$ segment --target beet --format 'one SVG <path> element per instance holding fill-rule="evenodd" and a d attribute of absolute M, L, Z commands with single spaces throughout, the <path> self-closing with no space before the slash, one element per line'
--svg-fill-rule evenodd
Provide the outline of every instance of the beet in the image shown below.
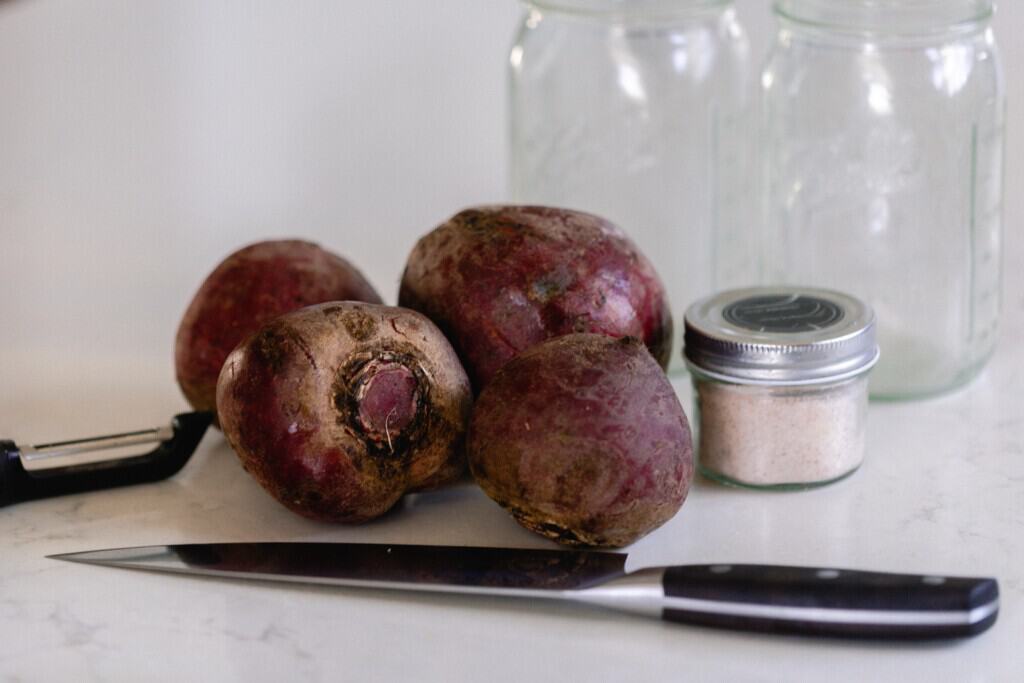
<path fill-rule="evenodd" d="M 592 332 L 614 337 L 633 336 L 642 340 L 664 369 L 668 364 L 671 346 L 672 323 L 664 288 L 650 263 L 618 227 L 597 216 L 563 209 L 529 206 L 494 206 L 464 210 L 419 240 L 409 257 L 400 286 L 399 305 L 420 311 L 432 319 L 452 341 L 478 392 L 504 363 L 523 350 L 552 337 L 571 333 Z"/>
<path fill-rule="evenodd" d="M 204 281 L 188 307 L 178 328 L 175 346 L 175 361 L 177 380 L 188 402 L 197 410 L 214 410 L 217 379 L 225 359 L 235 346 L 265 322 L 283 313 L 316 303 L 339 300 L 354 300 L 380 304 L 381 299 L 361 273 L 346 260 L 310 242 L 295 240 L 258 242 L 234 252 L 218 265 Z"/>
<path fill-rule="evenodd" d="M 669 380 L 641 343 L 633 338 L 614 339 L 594 334 L 572 334 L 548 341 L 526 350 L 501 368 L 477 398 L 467 439 L 467 454 L 472 474 L 487 495 L 506 508 L 521 525 L 565 545 L 620 547 L 635 541 L 670 519 L 684 503 L 693 475 L 692 439 L 687 419 Z"/>
<path fill-rule="evenodd" d="M 406 492 L 443 485 L 457 479 L 466 467 L 462 446 L 473 399 L 468 379 L 447 339 L 426 317 L 407 309 L 351 302 L 331 302 L 288 313 L 265 324 L 230 354 L 222 369 L 217 387 L 217 406 L 223 432 L 248 472 L 276 499 L 295 512 L 314 519 L 351 523 L 367 521 L 388 511 Z"/>

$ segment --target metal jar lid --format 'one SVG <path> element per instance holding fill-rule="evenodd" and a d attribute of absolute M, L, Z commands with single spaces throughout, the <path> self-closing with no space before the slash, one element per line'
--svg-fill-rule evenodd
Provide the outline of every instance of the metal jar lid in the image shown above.
<path fill-rule="evenodd" d="M 875 337 L 875 315 L 867 304 L 851 296 L 835 291 L 801 287 L 761 287 L 722 292 L 694 303 L 685 314 L 684 356 L 691 368 L 705 375 L 736 383 L 782 385 L 802 385 L 838 381 L 866 372 L 877 362 L 879 352 Z"/>

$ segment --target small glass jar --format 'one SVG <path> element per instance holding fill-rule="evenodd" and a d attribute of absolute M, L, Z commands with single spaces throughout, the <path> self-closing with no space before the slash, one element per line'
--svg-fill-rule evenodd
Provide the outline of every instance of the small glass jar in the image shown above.
<path fill-rule="evenodd" d="M 619 225 L 653 263 L 666 288 L 674 319 L 679 319 L 689 302 L 714 291 L 716 246 L 749 220 L 742 213 L 752 204 L 744 194 L 752 177 L 745 116 L 749 110 L 749 45 L 731 0 L 536 0 L 524 3 L 526 9 L 509 58 L 510 182 L 514 201 L 558 206 L 596 213 Z M 673 340 L 672 370 L 682 370 L 679 336 Z"/>
<path fill-rule="evenodd" d="M 730 290 L 692 304 L 685 316 L 685 358 L 692 375 L 694 391 L 694 418 L 699 467 L 704 475 L 725 483 L 754 488 L 799 489 L 823 485 L 847 477 L 864 461 L 869 372 L 880 356 L 875 338 L 875 317 L 870 307 L 853 297 L 833 291 L 804 288 L 773 288 Z"/>
<path fill-rule="evenodd" d="M 761 75 L 761 108 L 764 149 L 765 217 L 756 224 L 763 246 L 761 284 L 810 284 L 846 291 L 868 302 L 878 314 L 878 334 L 883 356 L 870 381 L 873 397 L 897 399 L 931 395 L 959 386 L 975 375 L 991 354 L 996 340 L 1001 293 L 1001 231 L 1005 96 L 1002 71 L 991 25 L 993 0 L 775 0 L 778 35 Z"/>

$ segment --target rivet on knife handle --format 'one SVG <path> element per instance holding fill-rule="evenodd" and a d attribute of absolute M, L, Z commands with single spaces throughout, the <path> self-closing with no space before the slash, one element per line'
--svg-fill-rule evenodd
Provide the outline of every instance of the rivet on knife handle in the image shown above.
<path fill-rule="evenodd" d="M 169 477 L 181 469 L 191 456 L 212 420 L 212 413 L 196 412 L 176 415 L 168 426 L 151 429 L 19 448 L 13 441 L 0 441 L 0 506 L 18 502 L 87 491 L 156 481 Z M 122 448 L 157 443 L 156 448 L 146 453 L 124 456 Z M 103 451 L 115 452 L 106 458 L 96 456 Z"/>

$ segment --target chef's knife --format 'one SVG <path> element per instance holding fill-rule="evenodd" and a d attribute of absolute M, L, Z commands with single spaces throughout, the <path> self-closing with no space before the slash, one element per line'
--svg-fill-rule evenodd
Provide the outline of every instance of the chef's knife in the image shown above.
<path fill-rule="evenodd" d="M 998 585 L 994 579 L 912 575 L 823 568 L 733 564 L 671 566 L 625 572 L 626 554 L 602 552 L 439 546 L 281 542 L 277 543 L 223 543 L 149 546 L 54 555 L 55 559 L 125 568 L 220 577 L 359 587 L 570 600 L 685 623 L 743 630 L 850 637 L 921 639 L 961 637 L 981 633 L 995 622 L 998 610 Z"/>
<path fill-rule="evenodd" d="M 181 469 L 191 456 L 212 420 L 210 412 L 194 412 L 176 415 L 169 425 L 124 433 L 27 446 L 20 446 L 9 440 L 0 440 L 0 506 L 18 502 L 87 491 L 156 481 L 169 477 Z M 125 448 L 159 444 L 143 454 L 125 454 Z"/>

